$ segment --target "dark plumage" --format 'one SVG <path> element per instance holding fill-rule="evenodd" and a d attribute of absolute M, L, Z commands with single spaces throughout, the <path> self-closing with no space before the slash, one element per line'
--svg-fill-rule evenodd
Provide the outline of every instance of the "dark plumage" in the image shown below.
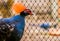
<path fill-rule="evenodd" d="M 1 20 L 8 24 L 10 24 L 13 28 L 14 26 L 14 30 L 11 32 L 11 36 L 5 40 L 8 41 L 20 41 L 20 40 L 22 37 L 24 32 L 25 22 L 25 16 L 30 15 L 31 15 L 31 11 L 28 9 L 25 10 L 20 13 L 20 15 L 17 15 L 10 18 L 2 18 Z M 1 21 L 1 23 L 2 23 L 2 22 Z"/>

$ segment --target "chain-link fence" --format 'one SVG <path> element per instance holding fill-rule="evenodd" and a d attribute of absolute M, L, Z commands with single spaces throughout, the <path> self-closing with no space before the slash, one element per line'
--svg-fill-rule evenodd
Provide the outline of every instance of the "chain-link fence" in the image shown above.
<path fill-rule="evenodd" d="M 31 10 L 34 15 L 30 16 L 28 16 L 24 19 L 27 19 L 25 21 L 26 23 L 23 37 L 22 37 L 21 41 L 60 41 L 60 35 L 59 37 L 60 33 L 60 27 L 59 29 L 60 23 L 59 24 L 58 19 L 59 15 L 58 15 L 60 11 L 59 9 L 60 7 L 59 8 L 60 5 L 59 0 L 16 0 L 16 2 L 19 2 L 24 4 L 27 8 L 31 9 Z M 47 27 L 49 29 L 46 29 L 40 26 L 41 24 L 45 23 L 47 23 L 44 25 L 47 25 L 48 22 L 50 27 L 51 28 Z"/>
<path fill-rule="evenodd" d="M 27 16 L 26 19 L 26 24 L 24 34 L 21 40 L 22 41 L 60 41 L 60 36 L 53 36 L 56 35 L 60 35 L 59 29 L 60 31 L 59 25 L 57 19 L 58 21 L 58 12 L 59 14 L 58 10 L 59 6 L 57 5 L 59 4 L 58 1 L 60 0 L 18 0 L 16 1 L 22 3 L 28 8 L 32 10 L 30 11 L 32 11 L 34 15 L 30 16 Z M 41 27 L 40 28 L 40 24 L 45 23 L 45 22 L 50 24 L 51 25 L 49 29 L 45 29 Z M 55 26 L 53 25 L 56 24 Z M 57 33 L 56 34 L 56 32 L 57 32 Z M 52 36 L 52 34 L 53 34 L 53 35 Z"/>
<path fill-rule="evenodd" d="M 31 17 L 30 15 L 25 18 L 25 27 L 24 34 L 21 40 L 22 41 L 60 41 L 60 27 L 59 29 L 60 25 L 60 22 L 58 20 L 60 16 L 60 15 L 57 14 L 60 14 L 60 1 L 58 0 L 15 0 L 15 2 L 19 2 L 23 4 L 32 11 L 33 15 Z M 43 26 L 42 27 L 42 25 L 43 25 Z M 47 28 L 48 28 L 48 29 L 47 30 Z"/>
<path fill-rule="evenodd" d="M 56 13 L 57 15 L 58 4 L 58 0 L 16 0 L 19 1 L 21 3 L 22 3 L 27 7 L 32 10 L 33 13 L 36 14 L 43 14 L 41 13 L 45 14 L 46 13 L 51 14 L 52 12 L 52 15 L 56 17 L 57 16 Z"/>

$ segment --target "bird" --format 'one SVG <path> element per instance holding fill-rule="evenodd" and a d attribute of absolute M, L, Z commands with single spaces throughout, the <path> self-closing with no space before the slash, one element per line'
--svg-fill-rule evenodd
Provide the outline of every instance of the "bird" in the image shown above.
<path fill-rule="evenodd" d="M 8 24 L 11 24 L 14 28 L 14 30 L 12 32 L 10 37 L 5 40 L 8 41 L 20 41 L 23 35 L 25 26 L 25 17 L 29 15 L 33 15 L 30 9 L 26 8 L 23 4 L 17 3 L 15 3 L 15 5 L 14 3 L 12 7 L 13 9 L 16 13 L 17 15 L 14 16 L 9 18 L 4 18 L 0 19 L 1 20 Z"/>
<path fill-rule="evenodd" d="M 46 29 L 47 31 L 47 29 L 52 27 L 56 28 L 57 27 L 57 23 L 54 24 L 54 23 L 49 22 L 45 22 L 39 25 L 41 28 L 42 28 Z"/>
<path fill-rule="evenodd" d="M 42 28 L 46 29 L 50 28 L 50 24 L 48 23 L 43 23 L 39 26 Z"/>

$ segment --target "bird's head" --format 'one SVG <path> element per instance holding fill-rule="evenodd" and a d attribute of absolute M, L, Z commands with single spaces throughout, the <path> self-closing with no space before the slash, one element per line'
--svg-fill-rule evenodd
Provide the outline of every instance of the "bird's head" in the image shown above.
<path fill-rule="evenodd" d="M 30 9 L 26 9 L 19 14 L 22 16 L 33 15 Z"/>
<path fill-rule="evenodd" d="M 22 16 L 32 15 L 31 10 L 26 8 L 23 4 L 19 3 L 14 3 L 16 4 L 13 4 L 12 8 L 16 13 L 14 14 L 20 14 Z"/>

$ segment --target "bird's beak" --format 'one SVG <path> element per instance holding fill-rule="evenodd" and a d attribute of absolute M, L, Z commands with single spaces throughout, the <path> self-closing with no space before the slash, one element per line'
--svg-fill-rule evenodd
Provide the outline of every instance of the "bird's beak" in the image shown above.
<path fill-rule="evenodd" d="M 31 15 L 33 15 L 31 11 L 30 14 Z"/>

